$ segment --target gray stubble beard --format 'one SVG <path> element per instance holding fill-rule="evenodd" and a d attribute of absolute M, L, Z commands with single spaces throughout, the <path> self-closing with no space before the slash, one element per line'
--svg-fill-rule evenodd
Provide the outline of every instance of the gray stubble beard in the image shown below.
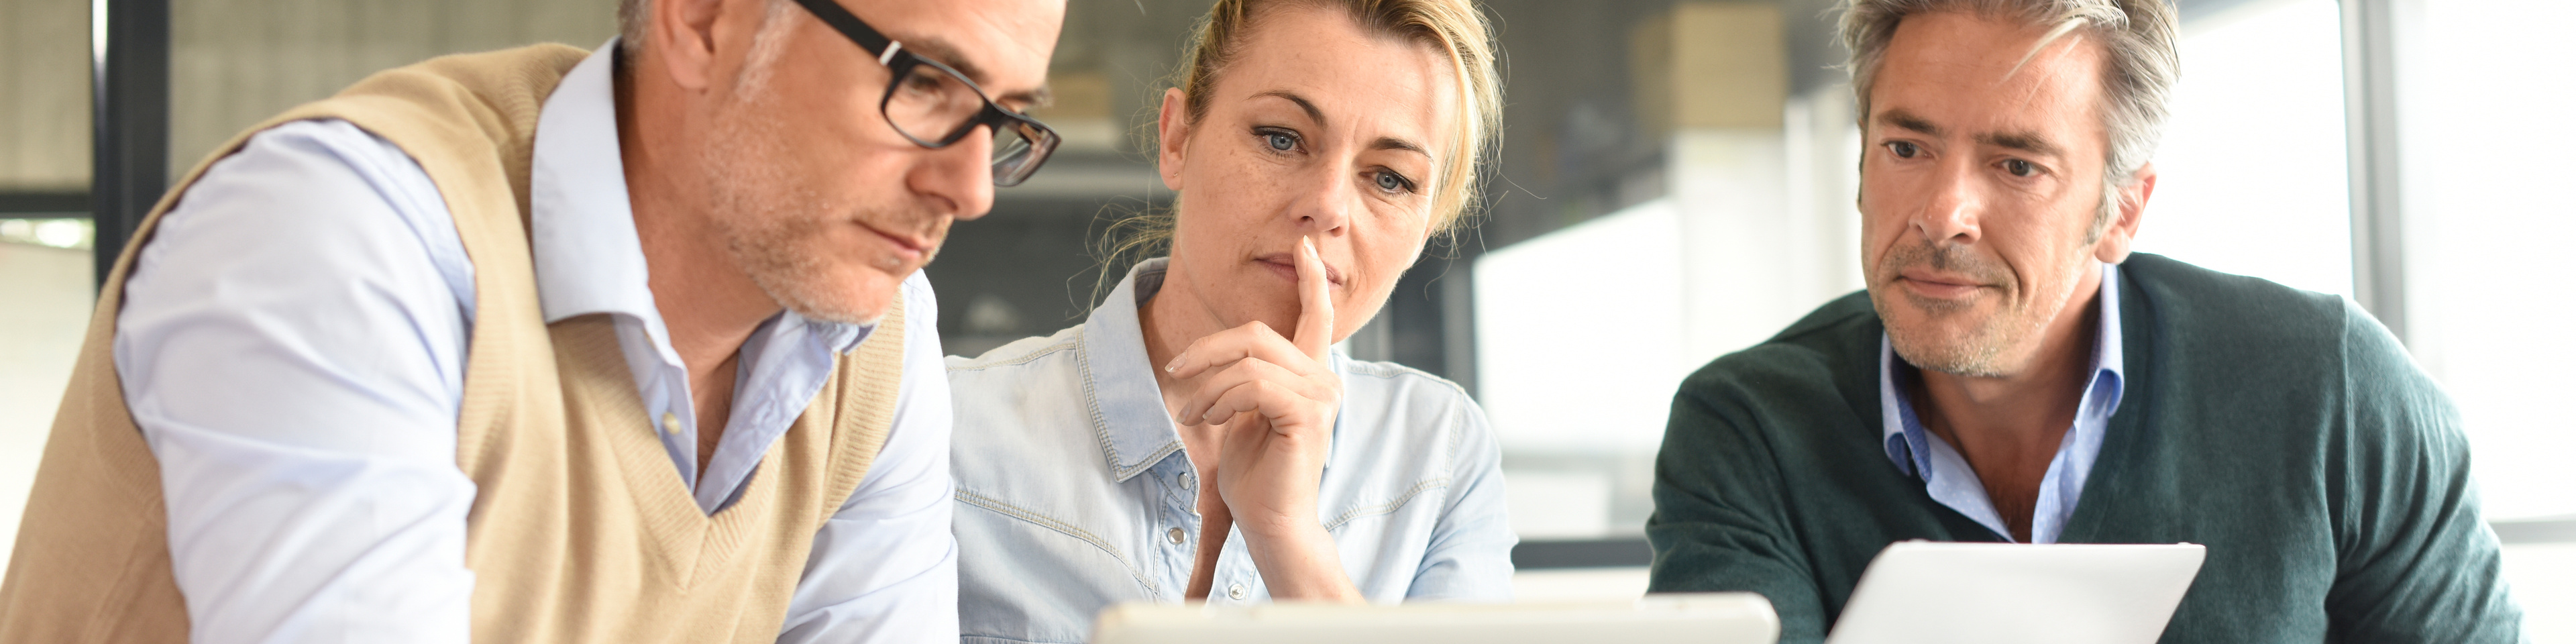
<path fill-rule="evenodd" d="M 843 324 L 875 324 L 886 312 L 862 310 L 855 293 L 835 288 L 824 275 L 827 264 L 822 250 L 809 243 L 821 237 L 829 219 L 822 197 L 799 183 L 776 160 L 787 158 L 784 132 L 777 121 L 761 116 L 776 104 L 776 96 L 769 92 L 768 68 L 776 58 L 753 60 L 732 101 L 718 117 L 702 160 L 711 171 L 707 176 L 713 225 L 736 264 L 764 293 L 784 308 L 808 319 Z"/>
<path fill-rule="evenodd" d="M 2003 362 L 2005 348 L 2038 332 L 2045 323 L 2014 324 L 2031 318 L 2028 298 L 2012 298 L 2026 289 L 2009 270 L 1988 264 L 1960 246 L 1936 246 L 1929 243 L 1892 249 L 1879 261 L 1881 282 L 1910 266 L 1928 264 L 1935 269 L 1962 272 L 1982 283 L 2002 285 L 2001 304 L 1995 314 L 1962 338 L 1928 337 L 1924 330 L 1903 328 L 1893 322 L 1891 298 L 1905 298 L 1906 302 L 1934 317 L 1972 314 L 1973 306 L 1921 298 L 1891 285 L 1871 289 L 1871 302 L 1885 327 L 1891 345 L 1899 357 L 1918 368 L 1957 376 L 1994 378 L 2010 375 Z"/>

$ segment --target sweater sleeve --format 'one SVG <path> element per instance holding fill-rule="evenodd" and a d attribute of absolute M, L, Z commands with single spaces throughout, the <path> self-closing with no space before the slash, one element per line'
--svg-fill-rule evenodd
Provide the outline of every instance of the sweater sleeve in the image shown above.
<path fill-rule="evenodd" d="M 2337 574 L 2326 599 L 2332 641 L 2411 642 L 2519 642 L 2522 615 L 2502 584 L 2500 544 L 2482 519 L 2470 471 L 2470 449 L 2458 413 L 2446 395 L 2413 362 L 2383 327 L 2347 301 L 2343 350 L 2344 426 L 2338 429 L 2338 475 L 2327 478 L 2336 528 Z"/>
<path fill-rule="evenodd" d="M 1645 528 L 1655 553 L 1650 572 L 1649 592 L 1757 592 L 1769 599 L 1781 621 L 1781 644 L 1822 642 L 1828 619 L 1812 570 L 1789 527 L 1782 503 L 1782 480 L 1756 418 L 1744 405 L 1744 392 L 1728 386 L 1711 386 L 1727 379 L 1705 371 L 1684 385 L 1673 404 L 1666 435 L 1658 456 L 1652 494 L 1656 509 Z"/>

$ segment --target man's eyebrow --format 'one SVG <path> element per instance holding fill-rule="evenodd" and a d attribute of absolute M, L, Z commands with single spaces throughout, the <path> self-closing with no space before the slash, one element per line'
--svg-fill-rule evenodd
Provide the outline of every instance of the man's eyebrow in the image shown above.
<path fill-rule="evenodd" d="M 1980 144 L 2019 150 L 2042 155 L 2061 155 L 2064 150 L 2039 133 L 2024 131 L 2020 132 L 1982 133 L 1974 138 Z M 1938 137 L 1944 135 L 1944 129 L 1924 118 L 1901 109 L 1891 109 L 1878 115 L 1878 120 L 1885 125 L 1929 136 Z"/>
<path fill-rule="evenodd" d="M 1990 133 L 1977 135 L 1977 141 L 1982 144 L 2024 151 L 2040 155 L 2055 156 L 2062 154 L 2061 148 L 2049 141 L 2042 135 L 2032 132 L 2018 132 L 2016 133 Z"/>
<path fill-rule="evenodd" d="M 899 40 L 903 47 L 912 51 L 918 56 L 941 63 L 963 75 L 978 86 L 987 86 L 991 83 L 984 71 L 971 60 L 963 55 L 963 50 L 935 36 L 926 36 L 916 40 L 912 39 Z M 998 102 L 1019 104 L 1022 108 L 1044 104 L 1050 97 L 1050 93 L 1045 86 L 1034 89 L 1016 91 L 992 97 Z"/>
<path fill-rule="evenodd" d="M 1883 124 L 1929 136 L 1939 137 L 1943 134 L 1942 128 L 1926 119 L 1901 109 L 1891 109 L 1880 114 L 1877 119 Z"/>
<path fill-rule="evenodd" d="M 1291 101 L 1300 107 L 1312 121 L 1319 125 L 1325 125 L 1327 120 L 1323 113 L 1313 103 L 1301 96 L 1285 90 L 1274 90 L 1257 94 L 1254 96 L 1266 96 L 1280 98 Z"/>

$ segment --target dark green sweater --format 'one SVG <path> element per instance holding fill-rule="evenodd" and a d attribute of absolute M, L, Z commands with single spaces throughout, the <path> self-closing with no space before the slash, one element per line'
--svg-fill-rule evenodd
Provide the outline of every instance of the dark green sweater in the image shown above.
<path fill-rule="evenodd" d="M 2126 390 L 2061 541 L 2068 543 L 2199 543 L 2208 557 L 2165 633 L 2163 642 L 2516 642 L 2522 617 L 2499 580 L 2499 546 L 2480 516 L 2469 474 L 2469 448 L 2452 404 L 2375 320 L 2343 300 L 2139 253 L 2119 268 Z M 1820 642 L 1873 555 L 1897 540 L 1996 541 L 1994 533 L 1929 497 L 1922 482 L 1892 465 L 1883 445 L 1877 370 L 1883 330 L 1864 292 L 1829 303 L 1765 343 L 1718 359 L 1689 378 L 1676 396 L 1653 490 L 1656 510 L 1646 529 L 1654 547 L 1651 592 L 1756 591 L 1773 602 L 1783 623 L 1782 642 Z"/>

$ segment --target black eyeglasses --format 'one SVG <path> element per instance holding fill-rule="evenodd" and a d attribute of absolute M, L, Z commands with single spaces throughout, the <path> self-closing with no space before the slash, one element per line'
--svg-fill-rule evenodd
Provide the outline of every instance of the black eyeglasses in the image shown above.
<path fill-rule="evenodd" d="M 962 140 L 979 127 L 990 125 L 994 138 L 991 163 L 993 184 L 1006 187 L 1020 184 L 1038 169 L 1061 142 L 1060 136 L 1049 127 L 1025 115 L 996 105 L 971 79 L 945 64 L 915 55 L 830 0 L 797 0 L 805 9 L 868 52 L 891 71 L 891 79 L 879 109 L 895 130 L 922 147 L 940 149 Z"/>

